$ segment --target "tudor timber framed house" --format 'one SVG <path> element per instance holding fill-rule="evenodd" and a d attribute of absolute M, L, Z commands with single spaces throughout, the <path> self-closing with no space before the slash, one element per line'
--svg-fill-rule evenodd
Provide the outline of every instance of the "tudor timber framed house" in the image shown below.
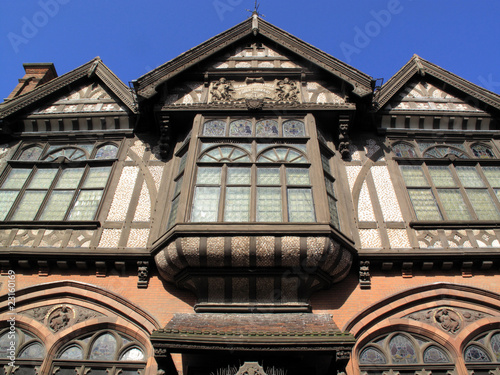
<path fill-rule="evenodd" d="M 416 56 L 380 88 L 366 75 L 263 20 L 256 15 L 135 80 L 130 90 L 97 58 L 58 78 L 53 64 L 25 64 L 26 75 L 0 107 L 1 130 L 0 163 L 0 371 L 2 375 L 144 374 L 285 375 L 306 374 L 500 374 L 500 146 L 499 133 L 500 97 Z"/>

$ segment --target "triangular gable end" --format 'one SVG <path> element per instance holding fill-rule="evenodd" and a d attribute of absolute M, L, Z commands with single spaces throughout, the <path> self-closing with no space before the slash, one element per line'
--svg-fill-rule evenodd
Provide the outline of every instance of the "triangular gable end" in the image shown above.
<path fill-rule="evenodd" d="M 261 66 L 247 66 L 248 62 L 240 61 L 238 66 L 238 59 L 245 60 L 245 51 L 236 52 L 228 56 L 229 60 L 216 62 L 212 65 L 213 69 L 263 68 L 296 69 L 301 68 L 296 63 L 283 58 L 282 53 L 273 50 L 272 44 L 301 57 L 309 62 L 333 75 L 348 84 L 355 95 L 362 97 L 372 94 L 372 78 L 367 75 L 280 29 L 254 15 L 254 16 L 182 54 L 178 57 L 166 63 L 136 80 L 134 84 L 139 97 L 143 99 L 149 99 L 156 95 L 160 85 L 197 64 L 208 61 L 210 57 L 216 57 L 223 50 L 233 45 L 236 51 L 243 40 L 255 42 L 260 42 L 265 45 L 266 53 L 271 54 L 276 52 L 275 61 L 261 61 Z M 229 65 L 231 58 L 235 61 Z"/>
<path fill-rule="evenodd" d="M 381 127 L 387 129 L 400 129 L 482 131 L 498 130 L 498 125 L 491 114 L 500 109 L 500 96 L 490 92 L 463 79 L 419 57 L 415 54 L 410 61 L 383 86 L 376 96 L 376 103 L 381 120 Z"/>
<path fill-rule="evenodd" d="M 134 98 L 128 87 L 124 84 L 104 65 L 100 59 L 97 58 L 72 71 L 54 79 L 32 91 L 0 105 L 0 116 L 8 125 L 12 131 L 25 133 L 59 131 L 73 131 L 77 130 L 90 131 L 119 130 L 117 129 L 129 130 L 133 128 L 133 123 L 130 119 L 130 115 L 137 113 Z M 18 119 L 22 119 L 23 127 L 19 129 Z"/>

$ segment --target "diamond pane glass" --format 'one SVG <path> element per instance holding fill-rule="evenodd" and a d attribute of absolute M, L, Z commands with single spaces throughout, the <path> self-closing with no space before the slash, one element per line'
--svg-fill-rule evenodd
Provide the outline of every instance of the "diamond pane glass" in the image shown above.
<path fill-rule="evenodd" d="M 474 345 L 470 345 L 465 351 L 464 358 L 465 356 L 465 362 L 490 362 L 491 360 L 488 355 L 483 349 L 478 346 Z"/>
<path fill-rule="evenodd" d="M 229 134 L 231 136 L 239 137 L 250 136 L 252 135 L 252 122 L 248 120 L 235 120 L 230 123 L 230 127 Z"/>
<path fill-rule="evenodd" d="M 18 221 L 30 221 L 34 219 L 39 208 L 46 194 L 46 191 L 26 191 L 24 195 L 16 209 L 14 214 L 11 220 Z"/>
<path fill-rule="evenodd" d="M 498 333 L 492 336 L 490 340 L 491 348 L 495 356 L 497 362 L 500 362 L 500 334 Z"/>
<path fill-rule="evenodd" d="M 19 193 L 19 191 L 10 191 L 0 190 L 0 220 L 4 220 L 11 208 L 16 198 Z"/>
<path fill-rule="evenodd" d="M 494 158 L 495 158 L 495 156 L 493 152 L 489 147 L 479 144 L 474 144 L 476 145 L 471 146 L 472 151 L 475 157 L 483 159 Z"/>
<path fill-rule="evenodd" d="M 485 186 L 475 167 L 461 166 L 457 166 L 456 169 L 458 175 L 464 187 L 483 187 Z"/>
<path fill-rule="evenodd" d="M 496 220 L 500 219 L 500 215 L 490 195 L 486 189 L 466 189 L 467 195 L 477 215 L 479 220 Z"/>
<path fill-rule="evenodd" d="M 438 192 L 439 197 L 444 208 L 444 210 L 449 220 L 470 220 L 471 218 L 466 206 L 460 193 L 458 189 L 439 189 Z"/>
<path fill-rule="evenodd" d="M 280 185 L 280 170 L 277 168 L 259 168 L 257 171 L 257 184 L 262 185 Z"/>
<path fill-rule="evenodd" d="M 71 346 L 62 353 L 59 357 L 60 359 L 79 360 L 83 359 L 83 353 L 81 348 L 77 346 Z"/>
<path fill-rule="evenodd" d="M 65 216 L 74 194 L 74 191 L 64 191 L 53 191 L 46 205 L 40 218 L 40 220 L 46 221 L 51 220 L 64 220 Z"/>
<path fill-rule="evenodd" d="M 315 222 L 314 209 L 311 189 L 288 189 L 288 214 L 290 222 Z"/>
<path fill-rule="evenodd" d="M 99 148 L 95 156 L 96 159 L 111 159 L 116 158 L 116 157 L 118 151 L 118 147 L 114 145 L 106 145 Z"/>
<path fill-rule="evenodd" d="M 282 220 L 281 192 L 281 188 L 277 187 L 257 187 L 257 221 L 262 222 L 281 222 Z"/>
<path fill-rule="evenodd" d="M 31 169 L 12 169 L 2 187 L 4 189 L 21 189 L 31 172 Z"/>
<path fill-rule="evenodd" d="M 96 212 L 99 206 L 103 192 L 102 190 L 85 190 L 81 191 L 69 216 L 69 220 L 76 221 L 89 220 L 93 220 Z"/>
<path fill-rule="evenodd" d="M 55 187 L 57 189 L 76 189 L 79 184 L 85 168 L 77 168 L 75 169 L 67 169 L 63 171 Z"/>
<path fill-rule="evenodd" d="M 33 189 L 48 189 L 52 183 L 53 180 L 58 171 L 57 169 L 41 169 L 37 171 L 36 172 L 29 185 L 28 188 Z"/>
<path fill-rule="evenodd" d="M 278 125 L 277 121 L 273 120 L 261 120 L 256 123 L 256 133 L 257 137 L 274 137 L 278 136 Z"/>
<path fill-rule="evenodd" d="M 306 169 L 291 168 L 287 168 L 286 170 L 286 174 L 287 184 L 292 185 L 310 185 L 309 171 Z"/>
<path fill-rule="evenodd" d="M 194 197 L 193 209 L 192 214 L 192 222 L 216 222 L 218 217 L 219 198 L 220 192 L 220 187 L 196 187 Z"/>
<path fill-rule="evenodd" d="M 242 222 L 249 221 L 250 205 L 250 187 L 228 187 L 226 190 L 224 217 L 224 222 Z"/>
<path fill-rule="evenodd" d="M 291 120 L 283 123 L 283 136 L 286 137 L 300 137 L 305 136 L 305 126 L 303 122 L 301 121 L 295 120 Z"/>
<path fill-rule="evenodd" d="M 203 133 L 204 136 L 223 136 L 225 135 L 226 123 L 225 121 L 217 120 L 213 120 L 209 121 L 204 124 Z"/>
<path fill-rule="evenodd" d="M 390 353 L 394 364 L 409 364 L 418 362 L 417 355 L 414 347 L 411 341 L 406 337 L 402 335 L 397 335 L 393 338 L 392 338 L 389 344 Z"/>
<path fill-rule="evenodd" d="M 397 157 L 412 158 L 418 157 L 413 147 L 407 144 L 403 143 L 398 143 L 400 144 L 397 144 L 392 147 L 392 151 L 394 152 Z"/>
<path fill-rule="evenodd" d="M 129 349 L 120 356 L 119 360 L 122 361 L 140 361 L 144 359 L 144 354 L 141 349 L 136 348 L 133 348 Z"/>
<path fill-rule="evenodd" d="M 220 147 L 220 151 L 222 156 L 222 159 L 231 159 L 232 154 L 235 149 L 232 147 Z"/>
<path fill-rule="evenodd" d="M 288 159 L 288 154 L 290 150 L 285 148 L 277 148 L 273 150 L 276 153 L 277 157 L 276 161 L 277 160 L 282 161 L 287 161 Z"/>
<path fill-rule="evenodd" d="M 405 182 L 407 186 L 414 186 L 418 187 L 423 186 L 428 186 L 427 181 L 420 166 L 401 165 L 400 168 Z"/>
<path fill-rule="evenodd" d="M 98 167 L 90 169 L 88 174 L 83 185 L 83 188 L 104 188 L 106 185 L 111 169 L 111 167 Z"/>
<path fill-rule="evenodd" d="M 39 359 L 44 357 L 44 350 L 43 346 L 39 343 L 34 343 L 29 345 L 20 352 L 19 357 L 19 358 L 30 359 Z"/>
<path fill-rule="evenodd" d="M 426 189 L 409 189 L 408 192 L 418 220 L 442 220 L 442 217 L 440 213 L 434 197 L 431 191 Z"/>
<path fill-rule="evenodd" d="M 364 349 L 360 356 L 360 364 L 385 364 L 387 363 L 385 358 L 383 354 L 378 350 L 373 348 L 366 348 L 368 349 Z"/>
<path fill-rule="evenodd" d="M 227 184 L 230 185 L 250 185 L 251 181 L 251 172 L 250 168 L 228 168 L 227 173 Z"/>
<path fill-rule="evenodd" d="M 450 363 L 450 361 L 448 357 L 444 352 L 444 351 L 434 346 L 430 346 L 432 347 L 427 348 L 424 353 L 424 363 Z"/>
<path fill-rule="evenodd" d="M 114 336 L 110 334 L 104 334 L 99 336 L 92 346 L 90 353 L 89 360 L 97 360 L 110 361 L 115 359 L 115 353 L 117 348 L 117 344 L 116 340 Z"/>
<path fill-rule="evenodd" d="M 326 189 L 329 194 L 333 196 L 335 196 L 334 191 L 333 182 L 329 179 L 325 177 L 325 179 L 324 177 Z"/>
<path fill-rule="evenodd" d="M 307 161 L 301 154 L 295 151 L 291 150 L 290 149 L 286 160 L 287 162 L 296 163 L 306 163 Z"/>
<path fill-rule="evenodd" d="M 456 183 L 453 179 L 450 169 L 446 166 L 429 166 L 428 168 L 433 182 L 436 187 L 456 187 Z"/>
<path fill-rule="evenodd" d="M 42 152 L 42 148 L 40 147 L 34 146 L 36 147 L 31 147 L 23 151 L 19 158 L 19 160 L 26 161 L 34 161 L 39 160 L 39 158 Z"/>
<path fill-rule="evenodd" d="M 500 187 L 500 167 L 483 167 L 483 171 L 488 181 L 492 187 Z"/>
<path fill-rule="evenodd" d="M 197 180 L 197 184 L 199 185 L 203 184 L 216 185 L 220 185 L 221 181 L 221 168 L 215 167 L 214 168 L 210 167 L 201 167 L 199 168 L 198 169 Z"/>

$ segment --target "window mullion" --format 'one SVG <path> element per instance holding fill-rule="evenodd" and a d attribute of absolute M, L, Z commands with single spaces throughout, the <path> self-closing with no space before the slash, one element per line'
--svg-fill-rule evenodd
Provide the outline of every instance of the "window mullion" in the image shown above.
<path fill-rule="evenodd" d="M 77 187 L 74 189 L 73 196 L 72 200 L 71 200 L 63 220 L 68 220 L 70 213 L 73 208 L 75 204 L 79 194 L 82 189 L 83 184 L 87 177 L 90 171 L 90 166 L 87 164 L 85 167 L 84 172 Z M 109 180 L 109 175 L 108 177 L 108 182 Z"/>
<path fill-rule="evenodd" d="M 257 167 L 254 163 L 251 167 L 251 178 L 250 199 L 250 222 L 256 222 L 257 220 Z"/>
<path fill-rule="evenodd" d="M 220 189 L 219 202 L 219 208 L 218 217 L 217 221 L 220 222 L 224 221 L 225 205 L 225 201 L 227 185 L 227 172 L 228 166 L 225 162 L 222 166 L 221 179 Z"/>
<path fill-rule="evenodd" d="M 286 180 L 286 172 L 285 165 L 282 164 L 280 167 L 280 180 L 282 196 L 282 222 L 289 222 L 288 207 L 288 192 Z"/>
<path fill-rule="evenodd" d="M 35 216 L 34 221 L 38 221 L 40 217 L 44 211 L 47 205 L 48 200 L 53 191 L 56 184 L 62 173 L 62 169 L 59 165 L 58 170 L 51 183 L 46 192 L 45 196 L 40 206 L 36 215 Z M 39 190 L 42 191 L 42 189 Z"/>

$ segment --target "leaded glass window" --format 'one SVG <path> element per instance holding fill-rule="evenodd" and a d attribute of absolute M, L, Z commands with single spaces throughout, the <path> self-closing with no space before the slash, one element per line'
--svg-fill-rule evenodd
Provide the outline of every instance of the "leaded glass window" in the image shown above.
<path fill-rule="evenodd" d="M 494 330 L 484 333 L 483 333 L 473 339 L 465 345 L 465 349 L 463 353 L 468 372 L 480 373 L 485 370 L 494 370 L 500 367 L 500 330 Z"/>
<path fill-rule="evenodd" d="M 145 351 L 141 344 L 140 344 L 130 337 L 114 331 L 102 331 L 85 335 L 71 341 L 59 350 L 53 364 L 53 368 L 64 373 L 86 373 L 90 372 L 94 373 L 113 374 L 130 373 L 141 374 L 145 367 L 146 359 Z"/>
<path fill-rule="evenodd" d="M 454 370 L 454 365 L 452 359 L 445 348 L 425 337 L 413 334 L 401 332 L 395 332 L 376 338 L 364 345 L 359 352 L 359 363 L 361 371 L 370 374 L 371 366 L 376 366 L 376 373 L 392 370 L 396 372 L 403 370 L 412 373 L 425 367 L 426 370 Z"/>
<path fill-rule="evenodd" d="M 12 329 L 3 329 L 0 333 L 0 366 L 3 370 L 3 375 L 9 375 L 19 373 L 34 375 L 38 372 L 46 353 L 45 347 L 39 338 L 35 337 L 33 334 L 21 329 L 12 327 Z M 10 366 L 9 363 L 13 362 L 12 357 L 16 366 Z"/>
<path fill-rule="evenodd" d="M 114 144 L 91 143 L 78 145 L 54 145 L 50 144 L 31 146 L 23 148 L 14 159 L 9 162 L 9 166 L 0 180 L 0 220 L 9 221 L 85 221 L 94 220 L 111 173 L 112 165 L 118 151 L 118 146 Z"/>
<path fill-rule="evenodd" d="M 478 165 L 461 165 L 459 161 L 452 163 L 448 162 L 441 165 L 427 162 L 415 165 L 400 164 L 400 168 L 417 220 L 422 221 L 453 220 L 453 221 L 500 220 L 500 168 Z"/>
<path fill-rule="evenodd" d="M 316 218 L 313 200 L 312 185 L 306 148 L 307 140 L 297 139 L 286 144 L 262 139 L 280 137 L 297 138 L 306 137 L 305 123 L 301 120 L 280 117 L 275 119 L 242 118 L 238 119 L 212 119 L 204 122 L 201 129 L 202 137 L 200 141 L 195 171 L 195 184 L 192 197 L 190 220 L 196 222 L 315 222 Z M 224 137 L 226 141 L 219 139 L 215 142 L 208 137 Z M 234 138 L 242 137 L 236 144 Z"/>

